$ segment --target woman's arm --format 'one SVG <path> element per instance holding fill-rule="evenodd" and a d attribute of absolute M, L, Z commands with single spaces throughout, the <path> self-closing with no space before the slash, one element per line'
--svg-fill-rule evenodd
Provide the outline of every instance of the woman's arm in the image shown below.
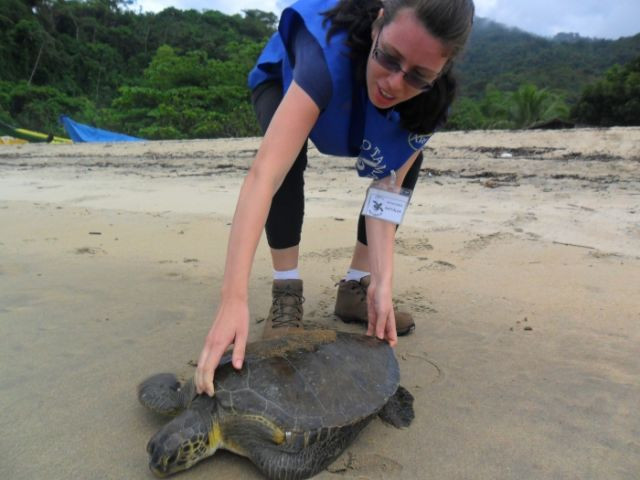
<path fill-rule="evenodd" d="M 220 303 L 214 322 L 206 338 L 204 346 L 199 358 L 195 379 L 197 392 L 213 395 L 213 379 L 214 371 L 228 346 L 233 344 L 232 364 L 237 369 L 242 367 L 249 326 L 248 287 L 250 273 L 256 249 L 267 218 L 272 198 L 280 186 L 318 118 L 319 110 L 315 103 L 294 81 L 279 105 L 265 134 L 255 159 L 242 185 L 233 220 L 229 240 Z"/>
<path fill-rule="evenodd" d="M 381 339 L 385 339 L 394 347 L 397 343 L 397 336 L 394 312 L 392 302 L 393 250 L 396 228 L 396 224 L 366 216 L 365 220 L 367 235 L 369 265 L 371 276 L 371 281 L 367 293 L 368 317 L 368 335 L 375 335 Z M 416 151 L 396 173 L 396 184 L 401 185 L 406 175 L 418 156 L 420 151 Z M 388 184 L 392 181 L 390 177 L 387 177 L 381 181 Z"/>

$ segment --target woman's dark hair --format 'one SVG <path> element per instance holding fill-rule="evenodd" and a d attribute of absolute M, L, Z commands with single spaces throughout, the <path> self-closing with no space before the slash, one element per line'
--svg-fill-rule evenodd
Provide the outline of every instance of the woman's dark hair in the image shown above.
<path fill-rule="evenodd" d="M 366 75 L 366 67 L 372 44 L 372 29 L 376 22 L 380 22 L 379 28 L 391 22 L 400 9 L 411 8 L 426 30 L 441 41 L 449 54 L 449 58 L 442 72 L 431 89 L 395 106 L 395 110 L 400 114 L 402 126 L 413 133 L 429 134 L 446 123 L 449 108 L 455 97 L 457 89 L 457 82 L 452 72 L 454 59 L 462 50 L 470 34 L 474 13 L 474 5 L 472 0 L 384 0 L 341 0 L 335 7 L 323 13 L 326 21 L 331 23 L 327 35 L 327 41 L 339 31 L 347 31 L 346 44 L 355 63 L 356 74 L 360 80 L 365 81 Z M 384 7 L 384 16 L 377 20 L 379 9 Z"/>

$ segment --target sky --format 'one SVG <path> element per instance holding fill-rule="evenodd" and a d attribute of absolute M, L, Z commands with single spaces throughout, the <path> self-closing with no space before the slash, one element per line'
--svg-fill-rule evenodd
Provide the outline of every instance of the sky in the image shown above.
<path fill-rule="evenodd" d="M 475 0 L 477 15 L 542 36 L 550 37 L 560 32 L 578 33 L 585 37 L 616 39 L 622 36 L 630 36 L 640 33 L 640 0 Z M 157 12 L 171 6 L 179 9 L 218 10 L 228 14 L 240 13 L 246 9 L 258 9 L 279 14 L 283 8 L 290 4 L 293 0 L 136 0 L 134 8 L 146 11 Z"/>

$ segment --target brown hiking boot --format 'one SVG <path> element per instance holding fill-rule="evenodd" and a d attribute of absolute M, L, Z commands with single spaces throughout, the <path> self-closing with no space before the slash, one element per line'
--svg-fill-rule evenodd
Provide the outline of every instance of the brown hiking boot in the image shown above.
<path fill-rule="evenodd" d="M 290 333 L 302 332 L 302 328 L 303 306 L 304 298 L 302 294 L 303 290 L 303 282 L 299 279 L 291 279 L 287 280 L 274 280 L 272 288 L 272 305 L 267 319 L 266 320 L 262 338 L 266 339 L 278 337 Z"/>
<path fill-rule="evenodd" d="M 368 324 L 367 304 L 367 289 L 370 283 L 370 274 L 358 281 L 354 280 L 347 281 L 341 280 L 338 285 L 338 291 L 334 313 L 345 323 L 360 323 L 366 325 Z M 410 313 L 398 311 L 394 308 L 396 324 L 397 335 L 402 336 L 411 333 L 415 328 L 415 324 Z"/>

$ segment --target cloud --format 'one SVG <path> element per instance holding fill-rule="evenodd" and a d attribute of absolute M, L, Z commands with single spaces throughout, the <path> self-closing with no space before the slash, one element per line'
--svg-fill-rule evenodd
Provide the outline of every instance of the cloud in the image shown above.
<path fill-rule="evenodd" d="M 173 7 L 182 10 L 192 9 L 197 10 L 217 10 L 227 14 L 239 13 L 248 9 L 259 9 L 265 11 L 270 11 L 279 14 L 285 6 L 291 3 L 290 1 L 274 0 L 235 0 L 232 2 L 228 0 L 138 0 L 135 6 L 141 6 L 144 11 L 158 12 L 169 7 Z"/>
<path fill-rule="evenodd" d="M 576 32 L 583 36 L 611 38 L 634 35 L 640 32 L 640 24 L 638 20 L 640 16 L 640 2 L 636 0 L 612 0 L 605 2 L 598 0 L 539 0 L 535 2 L 528 0 L 476 0 L 477 14 L 510 26 L 516 26 L 523 30 L 546 36 L 551 36 L 561 32 Z"/>
<path fill-rule="evenodd" d="M 607 1 L 597 0 L 475 0 L 477 14 L 504 24 L 517 27 L 523 30 L 545 36 L 552 36 L 560 32 L 576 32 L 583 36 L 606 38 L 615 38 L 634 35 L 640 32 L 640 0 L 611 0 Z M 258 9 L 279 14 L 283 8 L 292 3 L 292 0 L 138 0 L 134 8 L 141 6 L 143 10 L 157 12 L 172 6 L 179 9 L 218 10 L 228 14 L 238 13 L 246 9 Z"/>

